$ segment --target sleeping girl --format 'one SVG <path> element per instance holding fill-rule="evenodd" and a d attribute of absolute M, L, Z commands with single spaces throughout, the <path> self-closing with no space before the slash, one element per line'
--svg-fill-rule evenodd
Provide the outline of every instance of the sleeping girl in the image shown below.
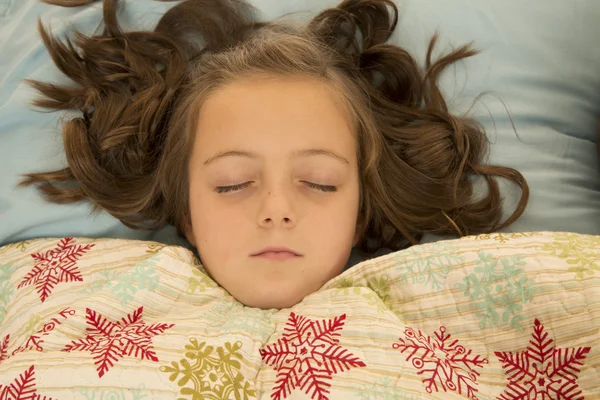
<path fill-rule="evenodd" d="M 204 267 L 213 279 L 244 305 L 263 308 L 292 307 L 342 271 L 354 246 L 369 254 L 381 248 L 396 250 L 418 243 L 424 233 L 467 235 L 494 231 L 510 225 L 522 214 L 528 200 L 528 187 L 522 175 L 514 169 L 484 164 L 488 143 L 482 127 L 474 120 L 450 113 L 436 82 L 446 66 L 477 53 L 466 45 L 433 62 L 432 57 L 436 36 L 431 40 L 424 69 L 403 48 L 386 43 L 397 23 L 397 8 L 391 0 L 345 0 L 337 7 L 323 11 L 305 25 L 282 21 L 260 22 L 251 6 L 239 0 L 186 0 L 174 6 L 162 17 L 153 31 L 123 32 L 117 21 L 118 0 L 103 0 L 104 24 L 102 33 L 88 37 L 77 32 L 61 42 L 40 26 L 40 34 L 56 65 L 73 81 L 72 86 L 30 81 L 41 94 L 35 105 L 52 110 L 79 110 L 79 115 L 63 122 L 62 136 L 68 165 L 62 170 L 27 174 L 23 185 L 36 185 L 48 201 L 59 203 L 88 201 L 135 229 L 157 229 L 170 223 L 197 249 Z M 521 187 L 522 196 L 517 210 L 504 221 L 497 177 L 508 179 Z M 484 197 L 472 199 L 474 177 L 486 180 L 488 190 Z M 51 0 L 53 4 L 69 5 L 69 1 Z"/>

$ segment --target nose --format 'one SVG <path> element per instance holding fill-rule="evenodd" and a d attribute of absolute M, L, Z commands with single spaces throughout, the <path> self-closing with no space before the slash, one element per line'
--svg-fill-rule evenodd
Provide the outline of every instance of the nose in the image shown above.
<path fill-rule="evenodd" d="M 276 187 L 272 187 L 266 190 L 261 201 L 260 209 L 258 217 L 258 222 L 261 227 L 279 227 L 288 229 L 294 227 L 297 221 L 295 209 L 293 202 L 291 190 L 284 185 Z"/>

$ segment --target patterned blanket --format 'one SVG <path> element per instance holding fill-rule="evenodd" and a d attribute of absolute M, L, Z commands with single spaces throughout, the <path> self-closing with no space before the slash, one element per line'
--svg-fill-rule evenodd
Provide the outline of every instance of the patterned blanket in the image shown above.
<path fill-rule="evenodd" d="M 191 251 L 150 242 L 73 238 L 33 240 L 0 247 L 0 399 L 361 399 L 600 399 L 600 236 L 543 232 L 487 235 L 421 245 L 361 263 L 344 272 L 291 309 L 265 310 L 244 307 L 207 276 Z"/>

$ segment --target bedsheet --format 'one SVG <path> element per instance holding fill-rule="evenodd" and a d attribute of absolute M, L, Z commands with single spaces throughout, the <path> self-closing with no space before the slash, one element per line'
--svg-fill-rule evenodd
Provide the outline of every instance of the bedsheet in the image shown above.
<path fill-rule="evenodd" d="M 0 399 L 472 399 L 600 399 L 600 236 L 551 232 L 482 235 L 416 246 L 357 264 L 290 309 L 264 310 L 243 306 L 213 281 L 188 249 L 151 242 L 109 239 L 63 238 L 30 240 L 0 247 Z"/>

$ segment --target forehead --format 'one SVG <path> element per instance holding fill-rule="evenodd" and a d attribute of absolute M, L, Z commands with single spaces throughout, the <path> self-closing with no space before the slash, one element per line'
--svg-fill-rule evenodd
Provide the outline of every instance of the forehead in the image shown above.
<path fill-rule="evenodd" d="M 196 135 L 196 150 L 204 154 L 224 150 L 224 147 L 235 147 L 250 148 L 261 153 L 275 152 L 281 155 L 287 151 L 291 152 L 304 147 L 317 147 L 334 148 L 351 156 L 355 151 L 355 136 L 351 117 L 340 94 L 323 81 L 309 77 L 268 77 L 258 76 L 238 79 L 225 85 L 208 97 L 200 110 Z"/>

